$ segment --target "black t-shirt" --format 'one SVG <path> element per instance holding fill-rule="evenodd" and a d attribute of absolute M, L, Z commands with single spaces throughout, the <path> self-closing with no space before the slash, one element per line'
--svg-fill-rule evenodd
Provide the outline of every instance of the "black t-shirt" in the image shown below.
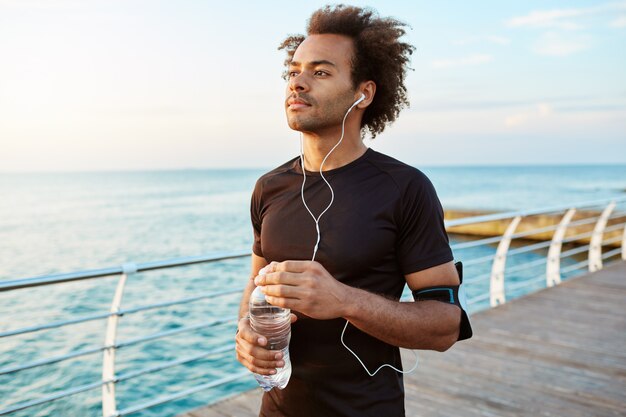
<path fill-rule="evenodd" d="M 321 238 L 315 260 L 322 264 L 334 278 L 345 284 L 399 300 L 406 282 L 404 275 L 454 260 L 444 225 L 443 210 L 432 183 L 420 170 L 369 148 L 362 156 L 346 165 L 323 173 L 334 190 L 334 201 L 319 223 Z M 292 374 L 289 384 L 284 390 L 274 389 L 263 396 L 261 416 L 377 416 L 404 416 L 404 392 L 402 375 L 386 366 L 371 378 L 340 341 L 345 319 L 317 320 L 304 317 L 293 324 L 290 351 Z M 302 202 L 301 191 L 303 177 L 299 157 L 297 157 L 258 178 L 251 200 L 251 216 L 254 233 L 253 252 L 269 261 L 311 260 L 317 237 L 314 221 Z M 356 352 L 371 372 L 386 362 L 401 370 L 400 350 L 349 325 L 344 338 L 345 343 Z M 305 200 L 315 217 L 325 210 L 331 200 L 331 191 L 317 172 L 306 171 Z"/>

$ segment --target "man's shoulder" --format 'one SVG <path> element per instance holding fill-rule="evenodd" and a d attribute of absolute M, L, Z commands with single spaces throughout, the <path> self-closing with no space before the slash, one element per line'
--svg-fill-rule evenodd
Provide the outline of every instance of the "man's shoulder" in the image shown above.
<path fill-rule="evenodd" d="M 286 162 L 268 171 L 263 174 L 257 179 L 255 188 L 257 189 L 261 188 L 268 183 L 280 176 L 286 174 L 292 174 L 293 172 L 294 165 L 300 157 L 294 157 Z"/>
<path fill-rule="evenodd" d="M 431 185 L 431 182 L 425 173 L 416 167 L 380 152 L 373 151 L 372 156 L 369 160 L 369 162 L 382 172 L 390 176 L 399 188 L 402 189 L 413 186 L 427 186 Z"/>

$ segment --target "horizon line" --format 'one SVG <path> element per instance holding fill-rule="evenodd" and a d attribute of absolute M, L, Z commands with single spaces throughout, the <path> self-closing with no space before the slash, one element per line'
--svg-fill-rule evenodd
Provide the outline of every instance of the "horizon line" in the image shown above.
<path fill-rule="evenodd" d="M 150 168 L 134 168 L 90 169 L 62 170 L 56 170 L 52 169 L 44 170 L 4 170 L 0 169 L 0 175 L 5 174 L 68 174 L 91 173 L 127 173 L 150 172 L 201 171 L 224 171 L 247 170 L 270 170 L 276 167 L 258 166 L 232 166 L 230 167 L 200 167 Z M 452 164 L 430 165 L 419 165 L 408 163 L 407 164 L 419 169 L 424 168 L 499 168 L 522 167 L 583 167 L 622 166 L 626 167 L 626 162 L 598 162 L 594 163 L 584 162 L 542 163 L 533 163 L 521 162 L 523 163 L 499 164 Z"/>

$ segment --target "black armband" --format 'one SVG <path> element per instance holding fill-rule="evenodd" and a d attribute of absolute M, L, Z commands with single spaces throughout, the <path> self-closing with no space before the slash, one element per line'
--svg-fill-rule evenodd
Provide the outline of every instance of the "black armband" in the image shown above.
<path fill-rule="evenodd" d="M 459 335 L 458 340 L 463 340 L 471 338 L 473 333 L 469 319 L 466 310 L 466 305 L 465 288 L 462 284 L 463 280 L 462 265 L 461 261 L 454 263 L 460 279 L 460 285 L 456 286 L 436 286 L 419 289 L 412 292 L 415 302 L 430 300 L 434 300 L 456 305 L 461 309 L 462 315 Z"/>

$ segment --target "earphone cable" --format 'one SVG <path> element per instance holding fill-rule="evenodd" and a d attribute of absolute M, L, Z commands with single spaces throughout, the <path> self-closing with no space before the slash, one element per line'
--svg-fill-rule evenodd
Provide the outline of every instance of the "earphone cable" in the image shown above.
<path fill-rule="evenodd" d="M 326 209 L 322 211 L 320 215 L 316 218 L 306 203 L 304 195 L 304 190 L 306 181 L 305 160 L 303 146 L 303 135 L 300 131 L 300 152 L 301 166 L 303 174 L 303 180 L 301 188 L 301 197 L 305 207 L 313 219 L 315 223 L 317 234 L 317 240 L 313 252 L 312 261 L 314 261 L 318 250 L 321 237 L 319 225 L 319 221 L 321 218 L 331 206 L 334 201 L 334 192 L 329 182 L 327 181 L 322 172 L 323 165 L 332 152 L 337 148 L 344 138 L 345 128 L 345 122 L 349 113 L 364 97 L 363 95 L 361 100 L 358 100 L 349 108 L 344 116 L 342 123 L 341 137 L 335 146 L 327 154 L 320 165 L 320 175 L 331 191 L 331 199 Z M 342 344 L 358 361 L 371 378 L 379 371 L 385 367 L 389 367 L 400 373 L 405 374 L 412 372 L 417 368 L 418 362 L 418 357 L 415 351 L 411 350 L 415 356 L 416 360 L 414 365 L 409 371 L 403 371 L 389 364 L 384 364 L 371 373 L 363 362 L 356 353 L 345 344 L 344 339 L 344 334 L 350 321 L 346 320 L 346 323 L 341 334 L 340 340 Z"/>

